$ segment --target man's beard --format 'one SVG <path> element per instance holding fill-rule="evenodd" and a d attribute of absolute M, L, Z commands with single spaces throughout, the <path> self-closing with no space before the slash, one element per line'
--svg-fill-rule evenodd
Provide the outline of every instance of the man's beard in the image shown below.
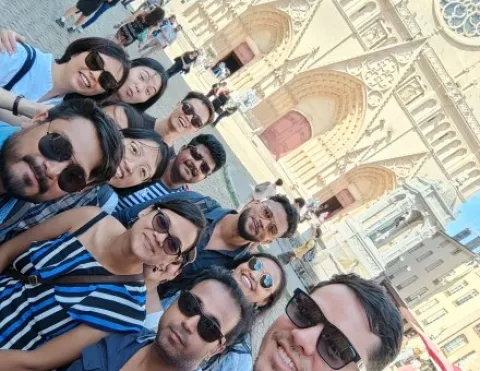
<path fill-rule="evenodd" d="M 177 352 L 172 348 L 168 342 L 168 340 L 161 336 L 162 329 L 159 327 L 157 336 L 154 341 L 153 346 L 156 354 L 160 358 L 161 362 L 169 366 L 169 368 L 174 369 L 180 371 L 190 371 L 194 369 L 198 368 L 198 364 L 191 360 L 186 359 L 183 355 Z"/>
<path fill-rule="evenodd" d="M 22 161 L 27 163 L 31 168 L 37 178 L 39 189 L 39 194 L 42 194 L 48 191 L 48 181 L 43 167 L 39 165 L 33 156 L 28 155 L 21 157 L 17 154 L 16 149 L 18 145 L 18 142 L 25 132 L 22 131 L 13 135 L 6 140 L 0 151 L 0 177 L 5 193 L 19 199 L 31 202 L 37 201 L 37 195 L 33 196 L 27 196 L 25 193 L 25 186 L 31 186 L 31 181 L 28 177 L 16 175 L 12 168 L 13 165 Z"/>
<path fill-rule="evenodd" d="M 170 178 L 172 182 L 178 184 L 185 183 L 186 181 L 183 177 L 180 171 L 180 167 L 181 163 L 178 163 L 176 158 L 173 163 L 170 172 L 171 170 Z"/>
<path fill-rule="evenodd" d="M 244 209 L 240 214 L 237 226 L 237 231 L 239 236 L 244 239 L 248 241 L 255 242 L 259 242 L 258 238 L 250 233 L 248 230 L 248 226 L 247 226 L 249 215 L 250 217 L 250 209 L 248 208 L 249 209 Z"/>

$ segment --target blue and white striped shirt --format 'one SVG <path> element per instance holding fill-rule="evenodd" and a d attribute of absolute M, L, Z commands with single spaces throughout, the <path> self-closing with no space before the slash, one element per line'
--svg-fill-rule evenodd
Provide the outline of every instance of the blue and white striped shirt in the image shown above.
<path fill-rule="evenodd" d="M 168 187 L 160 180 L 159 180 L 131 194 L 119 198 L 118 206 L 116 207 L 115 212 L 118 212 L 122 210 L 142 203 L 148 201 L 170 194 L 178 192 L 185 192 L 187 187 L 183 186 L 177 189 L 173 189 Z"/>

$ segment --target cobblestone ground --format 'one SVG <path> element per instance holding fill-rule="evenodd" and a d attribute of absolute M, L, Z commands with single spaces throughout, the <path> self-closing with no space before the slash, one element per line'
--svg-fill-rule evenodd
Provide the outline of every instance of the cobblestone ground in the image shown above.
<path fill-rule="evenodd" d="M 91 36 L 111 37 L 114 33 L 113 25 L 117 23 L 130 14 L 121 4 L 103 14 L 100 19 L 81 34 L 77 33 L 70 34 L 53 21 L 77 2 L 69 0 L 0 0 L 0 27 L 12 29 L 25 36 L 27 42 L 45 51 L 51 51 L 57 58 L 61 55 L 68 44 L 76 38 Z M 210 177 L 200 185 L 195 185 L 192 189 L 211 196 L 227 207 L 235 207 L 234 199 L 228 189 L 225 178 L 227 173 L 236 194 L 248 194 L 253 180 L 247 171 L 227 145 L 228 167 L 226 172 L 220 171 Z M 165 117 L 190 89 L 181 76 L 177 75 L 170 80 L 166 93 L 161 100 L 148 112 L 155 117 Z M 269 315 L 258 323 L 254 331 L 254 348 L 257 347 L 266 329 L 283 309 L 286 299 L 283 299 Z M 162 52 L 153 56 L 168 68 L 172 61 Z M 135 45 L 128 50 L 132 57 L 138 56 Z M 202 131 L 214 134 L 222 140 L 214 129 L 209 128 Z M 179 144 L 180 146 L 190 139 L 186 138 Z"/>

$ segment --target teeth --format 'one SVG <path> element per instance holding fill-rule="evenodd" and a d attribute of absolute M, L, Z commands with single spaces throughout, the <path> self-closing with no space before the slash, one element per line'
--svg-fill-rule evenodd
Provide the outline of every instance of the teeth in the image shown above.
<path fill-rule="evenodd" d="M 88 80 L 84 75 L 82 72 L 81 76 L 84 83 L 89 89 L 90 87 L 90 85 Z"/>
<path fill-rule="evenodd" d="M 293 362 L 288 356 L 287 354 L 282 347 L 278 347 L 278 349 L 280 357 L 282 360 L 291 370 L 296 371 L 296 368 Z"/>
<path fill-rule="evenodd" d="M 247 287 L 248 287 L 251 291 L 252 287 L 250 280 L 244 275 L 242 275 L 242 279 L 245 283 Z"/>

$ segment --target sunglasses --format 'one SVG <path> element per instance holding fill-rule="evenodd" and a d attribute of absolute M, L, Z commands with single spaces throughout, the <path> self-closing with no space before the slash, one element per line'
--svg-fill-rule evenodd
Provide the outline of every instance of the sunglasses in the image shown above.
<path fill-rule="evenodd" d="M 171 224 L 169 217 L 161 210 L 157 210 L 157 212 L 153 219 L 152 224 L 154 230 L 160 233 L 167 234 L 167 236 L 163 242 L 162 246 L 166 254 L 170 255 L 174 255 L 180 258 L 182 244 L 179 238 L 174 236 L 170 235 L 169 231 Z"/>
<path fill-rule="evenodd" d="M 200 316 L 200 320 L 198 321 L 197 330 L 199 335 L 205 342 L 212 343 L 216 341 L 221 341 L 225 337 L 222 333 L 216 321 L 206 315 L 203 311 L 200 303 L 196 296 L 189 291 L 182 291 L 178 300 L 178 306 L 180 311 L 187 317 Z"/>
<path fill-rule="evenodd" d="M 260 260 L 254 257 L 253 257 L 248 261 L 248 265 L 251 271 L 264 271 L 264 269 L 263 265 Z M 264 273 L 261 278 L 260 281 L 260 285 L 265 289 L 269 289 L 273 287 L 274 282 L 272 276 L 268 274 Z"/>
<path fill-rule="evenodd" d="M 329 322 L 315 301 L 307 294 L 300 289 L 296 289 L 293 296 L 288 303 L 285 310 L 287 315 L 292 323 L 298 328 L 303 329 L 315 326 L 322 323 L 324 326 L 318 339 L 316 349 L 321 358 L 327 363 L 329 367 L 335 370 L 339 370 L 352 362 L 356 362 L 357 366 L 360 371 L 367 371 L 358 353 L 344 334 L 335 326 Z"/>
<path fill-rule="evenodd" d="M 203 175 L 207 177 L 211 174 L 211 170 L 209 166 L 204 159 L 203 155 L 198 151 L 197 147 L 193 146 L 189 146 L 189 148 L 192 158 L 196 161 L 201 161 L 200 169 Z"/>
<path fill-rule="evenodd" d="M 92 51 L 85 57 L 85 63 L 88 69 L 92 71 L 102 71 L 99 77 L 98 81 L 101 87 L 106 91 L 111 91 L 117 89 L 118 83 L 114 77 L 110 72 L 104 70 L 105 66 L 105 62 L 97 51 Z"/>
<path fill-rule="evenodd" d="M 48 159 L 59 162 L 65 162 L 74 159 L 73 152 L 73 148 L 70 140 L 58 133 L 50 133 L 50 126 L 47 133 L 47 134 L 40 139 L 38 144 L 38 148 L 41 154 Z M 84 189 L 87 185 L 86 175 L 84 170 L 80 165 L 73 163 L 66 167 L 60 174 L 58 178 L 58 186 L 64 191 L 68 193 L 78 192 Z"/>
<path fill-rule="evenodd" d="M 191 125 L 198 129 L 199 129 L 204 126 L 204 125 L 201 118 L 196 114 L 193 105 L 188 102 L 183 102 L 181 107 L 184 114 L 185 114 L 193 117 L 190 119 Z"/>

